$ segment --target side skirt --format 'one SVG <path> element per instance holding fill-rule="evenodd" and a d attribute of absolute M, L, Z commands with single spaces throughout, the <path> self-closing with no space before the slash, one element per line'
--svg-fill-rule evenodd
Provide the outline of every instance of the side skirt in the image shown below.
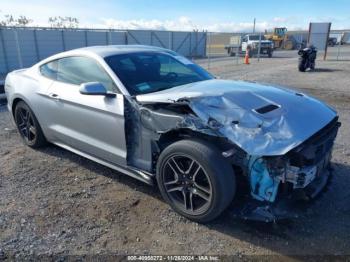
<path fill-rule="evenodd" d="M 67 145 L 57 142 L 51 142 L 54 144 L 60 147 L 93 161 L 110 168 L 127 175 L 139 180 L 145 183 L 153 186 L 154 184 L 153 175 L 149 173 L 144 172 L 140 170 L 131 168 L 132 167 L 123 167 L 100 159 L 96 157 L 78 150 Z"/>

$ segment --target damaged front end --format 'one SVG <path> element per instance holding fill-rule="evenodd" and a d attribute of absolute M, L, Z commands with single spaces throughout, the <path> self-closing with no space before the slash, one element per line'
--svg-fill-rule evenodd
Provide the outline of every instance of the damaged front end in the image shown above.
<path fill-rule="evenodd" d="M 249 185 L 249 196 L 236 211 L 239 216 L 248 219 L 264 221 L 273 221 L 295 215 L 289 209 L 290 203 L 297 199 L 314 198 L 324 188 L 331 173 L 330 163 L 332 148 L 340 124 L 336 112 L 325 104 L 309 96 L 280 88 L 244 82 L 210 80 L 190 84 L 151 94 L 140 95 L 133 99 L 125 99 L 126 138 L 128 147 L 127 160 L 129 166 L 154 174 L 158 155 L 168 144 L 185 137 L 209 140 L 221 149 L 225 158 L 231 163 L 236 174 L 243 178 Z"/>
<path fill-rule="evenodd" d="M 258 220 L 269 222 L 292 217 L 297 216 L 297 209 L 294 208 L 298 200 L 309 200 L 315 198 L 325 187 L 332 171 L 330 163 L 333 145 L 340 124 L 337 117 L 326 126 L 299 146 L 282 156 L 273 157 L 255 156 L 249 156 L 247 173 L 251 191 L 250 193 L 252 200 L 248 200 L 246 204 L 237 211 L 239 215 L 245 219 Z"/>

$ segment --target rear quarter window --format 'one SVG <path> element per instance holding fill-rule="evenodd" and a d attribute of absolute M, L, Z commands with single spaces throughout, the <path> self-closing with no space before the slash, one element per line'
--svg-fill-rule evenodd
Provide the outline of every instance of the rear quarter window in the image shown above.
<path fill-rule="evenodd" d="M 58 64 L 57 60 L 55 60 L 42 65 L 41 67 L 40 65 L 40 73 L 44 76 L 51 79 L 56 80 L 57 78 L 57 74 Z"/>

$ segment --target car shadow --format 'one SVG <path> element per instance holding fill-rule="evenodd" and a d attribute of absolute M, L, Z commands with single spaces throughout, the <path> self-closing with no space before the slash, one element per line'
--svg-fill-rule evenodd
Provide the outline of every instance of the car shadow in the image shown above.
<path fill-rule="evenodd" d="M 321 68 L 316 68 L 313 70 L 306 71 L 311 73 L 326 72 L 335 72 L 344 71 L 340 69 Z"/>
<path fill-rule="evenodd" d="M 59 147 L 53 144 L 49 144 L 47 147 L 36 149 L 42 153 L 50 155 L 55 157 L 68 159 L 78 165 L 80 165 L 92 172 L 94 172 L 105 177 L 112 179 L 117 182 L 128 186 L 133 189 L 149 195 L 162 201 L 162 198 L 158 189 L 156 186 L 151 186 L 143 182 L 122 173 L 115 170 L 93 161 L 81 156 Z"/>
<path fill-rule="evenodd" d="M 299 206 L 303 212 L 299 218 L 282 220 L 271 223 L 248 221 L 244 220 L 233 215 L 230 208 L 212 222 L 204 225 L 207 229 L 216 231 L 227 236 L 233 240 L 240 240 L 255 246 L 264 248 L 281 255 L 294 257 L 292 256 L 306 254 L 311 255 L 334 254 L 334 253 L 341 254 L 350 249 L 350 243 L 348 239 L 350 235 L 350 195 L 347 188 L 342 185 L 350 185 L 350 166 L 342 164 L 334 164 L 333 178 L 321 196 L 306 205 Z M 95 172 L 130 187 L 130 189 L 139 191 L 161 201 L 163 200 L 157 187 L 149 186 L 142 182 L 75 154 L 51 144 L 50 146 L 39 150 L 44 153 L 53 156 L 61 158 L 66 158 L 75 163 L 83 166 L 90 171 Z M 339 246 L 338 242 L 343 244 Z"/>
<path fill-rule="evenodd" d="M 327 58 L 326 61 L 337 62 L 350 62 L 350 59 L 342 59 L 344 58 L 337 59 L 333 59 Z"/>

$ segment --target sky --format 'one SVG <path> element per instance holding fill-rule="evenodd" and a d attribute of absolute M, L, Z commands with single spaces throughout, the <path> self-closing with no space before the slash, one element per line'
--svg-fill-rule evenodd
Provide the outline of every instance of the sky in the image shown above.
<path fill-rule="evenodd" d="M 247 1 L 227 0 L 171 0 L 94 0 L 60 0 L 32 0 L 28 1 L 18 0 L 0 0 L 0 20 L 2 20 L 5 14 L 11 14 L 15 16 L 24 15 L 33 20 L 31 26 L 48 26 L 48 18 L 54 16 L 69 16 L 79 18 L 79 27 L 100 28 L 131 29 L 186 30 L 205 30 L 215 32 L 240 32 L 252 30 L 254 17 L 255 18 L 257 31 L 270 30 L 274 27 L 286 27 L 290 30 L 307 30 L 309 22 L 332 22 L 332 29 L 350 29 L 350 0 L 295 0 L 291 1 L 273 0 L 251 0 Z"/>

